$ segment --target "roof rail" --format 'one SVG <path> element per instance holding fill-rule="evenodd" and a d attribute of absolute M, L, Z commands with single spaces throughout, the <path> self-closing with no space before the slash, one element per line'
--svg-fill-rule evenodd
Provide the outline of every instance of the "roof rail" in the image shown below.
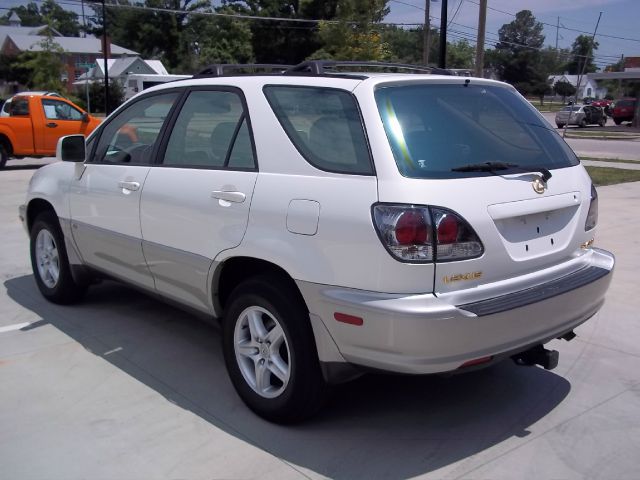
<path fill-rule="evenodd" d="M 365 68 L 384 69 L 398 71 L 406 71 L 406 73 L 425 73 L 445 75 L 452 75 L 451 71 L 435 67 L 407 64 L 379 62 L 373 61 L 344 61 L 322 60 L 311 60 L 299 64 L 288 69 L 283 73 L 286 75 L 297 75 L 301 74 L 320 75 L 331 73 L 331 70 L 336 71 L 336 67 L 350 67 Z"/>
<path fill-rule="evenodd" d="M 282 74 L 293 66 L 289 65 L 273 64 L 213 64 L 208 66 L 193 76 L 194 79 L 201 78 L 219 77 L 242 74 Z"/>

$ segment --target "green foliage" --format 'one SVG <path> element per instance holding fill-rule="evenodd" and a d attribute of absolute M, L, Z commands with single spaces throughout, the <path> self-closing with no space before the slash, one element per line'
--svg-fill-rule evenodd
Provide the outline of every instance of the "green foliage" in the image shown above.
<path fill-rule="evenodd" d="M 574 95 L 576 92 L 576 87 L 570 83 L 565 81 L 557 81 L 554 86 L 553 89 L 556 94 L 563 97 L 563 102 L 565 101 L 566 97 Z"/>
<path fill-rule="evenodd" d="M 342 0 L 338 3 L 337 14 L 337 21 L 332 23 L 326 22 L 321 23 L 319 27 L 319 35 L 324 47 L 312 54 L 312 58 L 330 58 L 338 60 L 357 60 L 380 61 L 388 60 L 391 56 L 388 45 L 382 41 L 382 34 L 383 28 L 379 24 L 389 12 L 388 0 Z"/>
<path fill-rule="evenodd" d="M 50 31 L 43 38 L 39 44 L 42 50 L 37 52 L 24 52 L 19 57 L 19 61 L 20 67 L 30 71 L 30 77 L 26 84 L 33 89 L 51 91 L 61 91 L 64 89 L 61 78 L 65 66 L 62 60 L 62 55 L 64 51 L 56 42 Z"/>
<path fill-rule="evenodd" d="M 99 82 L 90 84 L 89 91 L 90 104 L 92 113 L 98 112 L 103 113 L 105 112 L 104 84 Z M 109 111 L 112 112 L 124 102 L 124 91 L 122 87 L 119 83 L 114 81 L 115 82 L 109 82 Z M 84 99 L 84 92 L 79 96 Z"/>
<path fill-rule="evenodd" d="M 447 43 L 446 64 L 448 68 L 470 69 L 474 67 L 475 55 L 475 47 L 471 45 L 468 41 L 463 39 L 458 41 L 455 43 Z"/>
<path fill-rule="evenodd" d="M 56 30 L 63 36 L 71 36 L 78 37 L 81 29 L 78 19 L 78 15 L 74 12 L 64 9 L 53 0 L 44 0 L 39 8 L 36 2 L 30 2 L 25 6 L 12 7 L 4 18 L 3 24 L 8 24 L 8 18 L 14 11 L 20 17 L 22 26 L 28 27 L 33 26 L 39 26 L 47 24 Z"/>
<path fill-rule="evenodd" d="M 0 55 L 0 78 L 1 78 L 9 82 L 15 82 L 21 85 L 25 85 L 28 83 L 31 76 L 31 70 L 23 65 L 23 59 L 17 56 L 10 56 Z"/>
<path fill-rule="evenodd" d="M 381 41 L 388 46 L 389 54 L 389 61 L 399 63 L 418 64 L 422 64 L 422 60 L 423 40 L 422 41 L 423 30 L 421 27 L 414 29 L 405 29 L 395 26 L 387 25 L 381 31 Z"/>
<path fill-rule="evenodd" d="M 593 54 L 598 48 L 599 44 L 589 36 L 585 35 L 579 35 L 573 43 L 571 51 L 572 58 L 569 62 L 566 67 L 570 74 L 581 75 L 585 67 L 584 73 L 590 73 L 594 72 L 598 69 L 593 62 Z"/>

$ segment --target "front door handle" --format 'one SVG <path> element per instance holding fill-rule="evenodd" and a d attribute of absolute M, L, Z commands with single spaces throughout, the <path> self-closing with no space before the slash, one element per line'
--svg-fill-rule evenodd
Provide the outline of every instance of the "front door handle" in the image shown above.
<path fill-rule="evenodd" d="M 140 188 L 140 184 L 139 182 L 131 181 L 122 181 L 118 183 L 118 187 L 124 190 L 135 191 L 136 191 Z"/>
<path fill-rule="evenodd" d="M 210 197 L 229 202 L 236 203 L 243 203 L 247 197 L 244 193 L 237 191 L 213 191 Z"/>
<path fill-rule="evenodd" d="M 54 128 L 58 126 L 58 124 L 54 122 L 50 122 L 45 125 L 50 128 Z"/>

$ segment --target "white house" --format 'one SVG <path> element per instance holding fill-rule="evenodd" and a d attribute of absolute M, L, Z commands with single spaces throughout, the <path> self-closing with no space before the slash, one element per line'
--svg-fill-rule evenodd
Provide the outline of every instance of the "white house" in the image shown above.
<path fill-rule="evenodd" d="M 578 75 L 561 74 L 563 75 L 550 75 L 548 78 L 548 82 L 552 87 L 559 81 L 567 82 L 577 88 L 577 97 L 580 99 L 587 97 L 599 99 L 603 98 L 607 93 L 607 89 L 605 88 L 598 87 L 596 80 L 589 77 L 589 74 L 582 76 L 579 87 L 578 84 Z"/>

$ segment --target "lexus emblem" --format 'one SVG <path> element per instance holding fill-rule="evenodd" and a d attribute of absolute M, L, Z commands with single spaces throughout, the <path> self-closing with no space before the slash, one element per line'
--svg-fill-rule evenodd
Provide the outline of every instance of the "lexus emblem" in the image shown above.
<path fill-rule="evenodd" d="M 542 178 L 537 177 L 532 183 L 533 190 L 537 193 L 542 195 L 545 191 L 547 187 L 545 182 L 544 182 Z"/>

